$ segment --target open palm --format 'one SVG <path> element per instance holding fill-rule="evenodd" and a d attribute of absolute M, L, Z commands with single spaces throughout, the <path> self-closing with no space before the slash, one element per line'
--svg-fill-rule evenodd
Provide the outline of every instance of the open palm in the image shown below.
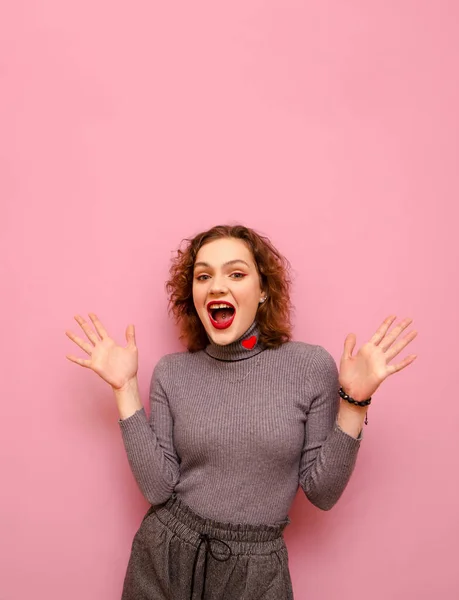
<path fill-rule="evenodd" d="M 351 356 L 356 343 L 356 336 L 352 333 L 347 336 L 344 345 L 344 349 L 340 364 L 339 383 L 347 394 L 357 401 L 368 400 L 387 377 L 405 368 L 416 359 L 417 355 L 409 355 L 400 362 L 393 365 L 387 364 L 397 355 L 416 337 L 417 331 L 411 332 L 398 342 L 394 343 L 398 336 L 413 320 L 406 318 L 387 335 L 388 330 L 397 316 L 389 316 L 384 321 L 370 340 L 361 347 L 355 356 Z"/>
<path fill-rule="evenodd" d="M 131 379 L 136 376 L 138 368 L 138 350 L 136 346 L 134 325 L 128 325 L 126 332 L 127 345 L 123 347 L 116 344 L 110 336 L 94 313 L 88 313 L 97 333 L 93 331 L 88 323 L 79 315 L 74 317 L 88 338 L 89 342 L 75 335 L 70 331 L 65 332 L 67 336 L 89 355 L 90 359 L 83 359 L 70 355 L 65 355 L 70 361 L 92 370 L 115 389 L 120 389 Z"/>

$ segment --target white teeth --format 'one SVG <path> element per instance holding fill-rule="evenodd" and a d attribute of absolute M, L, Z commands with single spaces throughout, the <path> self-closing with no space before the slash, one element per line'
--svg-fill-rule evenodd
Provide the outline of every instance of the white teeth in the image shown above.
<path fill-rule="evenodd" d="M 225 304 L 224 303 L 220 304 L 214 304 L 210 306 L 209 305 L 209 310 L 213 310 L 223 308 L 232 308 L 229 304 Z"/>

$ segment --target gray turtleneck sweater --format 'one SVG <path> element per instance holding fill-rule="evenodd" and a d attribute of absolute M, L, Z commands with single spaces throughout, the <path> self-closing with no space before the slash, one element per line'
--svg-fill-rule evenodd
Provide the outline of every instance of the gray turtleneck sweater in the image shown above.
<path fill-rule="evenodd" d="M 130 466 L 141 491 L 151 505 L 163 503 L 175 492 L 189 507 L 202 516 L 220 521 L 236 523 L 270 524 L 285 520 L 299 485 L 313 504 L 323 510 L 331 509 L 343 492 L 353 471 L 363 433 L 356 439 L 341 430 L 336 421 L 339 404 L 338 370 L 334 359 L 323 347 L 302 342 L 288 342 L 275 349 L 266 349 L 259 343 L 257 326 L 256 321 L 240 339 L 226 346 L 220 346 L 210 342 L 206 349 L 195 353 L 179 352 L 163 356 L 154 368 L 150 390 L 150 418 L 143 408 L 119 423 Z"/>

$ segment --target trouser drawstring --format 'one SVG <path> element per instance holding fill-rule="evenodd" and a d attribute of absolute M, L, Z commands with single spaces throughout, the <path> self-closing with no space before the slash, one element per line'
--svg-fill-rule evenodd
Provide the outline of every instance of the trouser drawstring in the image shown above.
<path fill-rule="evenodd" d="M 204 566 L 203 577 L 203 583 L 202 587 L 201 600 L 204 600 L 205 594 L 205 587 L 207 572 L 208 553 L 210 553 L 213 558 L 221 562 L 228 561 L 232 554 L 231 549 L 228 544 L 218 538 L 212 537 L 207 534 L 200 534 L 200 540 L 196 552 L 194 560 L 192 575 L 191 585 L 190 600 L 193 600 L 193 593 L 194 589 L 196 568 L 199 556 L 199 552 L 202 544 L 205 544 Z M 229 553 L 226 557 L 220 558 L 212 552 L 211 542 L 217 542 L 224 545 L 228 549 Z"/>

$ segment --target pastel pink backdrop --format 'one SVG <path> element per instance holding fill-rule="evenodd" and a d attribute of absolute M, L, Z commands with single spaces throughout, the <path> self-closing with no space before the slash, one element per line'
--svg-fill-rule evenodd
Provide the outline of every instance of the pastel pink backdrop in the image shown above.
<path fill-rule="evenodd" d="M 5 600 L 118 600 L 133 537 L 148 506 L 137 487 L 126 460 L 111 391 L 95 374 L 64 359 L 76 349 L 63 332 L 79 329 L 72 315 L 96 311 L 111 334 L 123 343 L 126 324 L 135 323 L 140 354 L 139 381 L 145 405 L 153 366 L 162 354 L 182 349 L 168 313 L 164 286 L 170 258 L 181 239 L 218 223 L 243 222 L 268 236 L 289 259 L 294 270 L 295 338 L 325 346 L 339 363 L 345 336 L 353 330 L 362 345 L 387 315 L 411 316 L 419 334 L 409 351 L 420 355 L 412 366 L 387 380 L 374 397 L 355 472 L 339 503 L 328 513 L 315 508 L 299 492 L 290 513 L 292 523 L 286 533 L 296 600 L 422 600 L 459 598 L 457 541 L 459 537 L 457 345 L 458 332 L 458 172 L 459 144 L 458 5 L 450 1 L 332 1 L 134 2 L 32 0 L 3 3 L 0 20 L 1 292 L 1 490 L 0 599 Z"/>

